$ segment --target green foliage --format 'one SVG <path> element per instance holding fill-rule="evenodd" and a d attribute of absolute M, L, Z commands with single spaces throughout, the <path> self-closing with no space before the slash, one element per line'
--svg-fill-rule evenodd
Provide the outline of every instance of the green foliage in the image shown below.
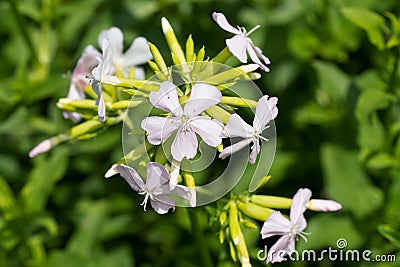
<path fill-rule="evenodd" d="M 314 198 L 330 198 L 342 203 L 343 211 L 330 214 L 307 213 L 309 243 L 299 243 L 298 249 L 323 249 L 328 246 L 335 248 L 338 238 L 346 238 L 350 248 L 399 255 L 400 204 L 400 72 L 399 63 L 400 25 L 398 1 L 289 0 L 275 1 L 179 1 L 85 0 L 62 1 L 11 0 L 0 2 L 0 34 L 2 38 L 0 76 L 0 266 L 60 267 L 163 266 L 199 266 L 199 252 L 195 245 L 186 211 L 178 207 L 175 213 L 160 217 L 150 211 L 143 211 L 138 197 L 121 178 L 103 179 L 104 174 L 121 156 L 121 130 L 113 121 L 105 127 L 98 127 L 95 120 L 89 120 L 90 131 L 65 120 L 57 107 L 58 99 L 66 97 L 69 84 L 68 76 L 86 45 L 96 44 L 99 31 L 117 25 L 126 34 L 125 47 L 137 36 L 146 36 L 165 56 L 169 53 L 160 29 L 160 17 L 165 16 L 173 23 L 178 40 L 184 40 L 191 33 L 194 39 L 187 43 L 190 58 L 191 50 L 204 57 L 203 44 L 207 44 L 207 56 L 216 56 L 229 35 L 221 32 L 211 18 L 212 11 L 225 12 L 233 24 L 251 27 L 259 23 L 262 27 L 250 36 L 272 61 L 271 72 L 256 82 L 265 94 L 279 96 L 279 115 L 277 119 L 277 152 L 270 174 L 272 179 L 259 190 L 267 194 L 291 197 L 299 187 L 311 187 Z M 216 266 L 238 266 L 237 262 L 231 264 L 229 245 L 218 243 L 219 228 L 211 226 L 203 235 Z M 74 140 L 67 144 L 62 144 L 47 154 L 29 160 L 28 151 L 45 138 L 72 131 Z M 264 244 L 262 240 L 257 244 L 257 231 L 251 228 L 255 223 L 239 216 L 240 227 L 244 234 L 253 266 L 266 266 L 255 257 Z M 262 172 L 263 166 L 258 170 L 246 169 L 247 183 L 241 185 L 246 190 L 251 178 L 256 174 L 251 190 L 268 174 Z M 313 266 L 359 266 L 358 262 L 315 262 Z M 116 114 L 127 103 L 117 102 L 107 110 Z M 396 266 L 389 263 L 364 262 L 362 266 Z M 210 226 L 204 213 L 199 220 L 200 227 Z M 84 109 L 80 103 L 70 103 L 70 109 Z M 220 206 L 209 212 L 219 219 Z M 232 245 L 233 255 L 239 249 Z M 302 263 L 286 263 L 292 267 Z"/>

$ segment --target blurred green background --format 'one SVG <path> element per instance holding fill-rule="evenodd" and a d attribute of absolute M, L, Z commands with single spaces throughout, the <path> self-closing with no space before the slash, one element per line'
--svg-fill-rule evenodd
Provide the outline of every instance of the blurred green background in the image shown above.
<path fill-rule="evenodd" d="M 0 122 L 0 266 L 65 267 L 199 266 L 197 249 L 192 236 L 186 210 L 178 208 L 175 213 L 160 217 L 152 211 L 144 212 L 139 204 L 142 198 L 132 191 L 120 177 L 104 179 L 104 174 L 113 163 L 121 157 L 121 125 L 110 127 L 95 139 L 64 144 L 45 154 L 30 160 L 27 152 L 39 142 L 74 125 L 63 117 L 56 105 L 58 99 L 67 95 L 70 74 L 86 44 L 97 45 L 97 36 L 101 30 L 116 26 L 123 30 L 126 48 L 136 36 L 144 36 L 159 47 L 163 54 L 168 52 L 160 25 L 160 17 L 167 16 L 181 43 L 192 33 L 197 49 L 206 44 L 207 55 L 214 56 L 219 52 L 229 34 L 221 30 L 211 17 L 213 11 L 224 12 L 232 25 L 242 25 L 249 29 L 258 24 L 262 27 L 251 35 L 252 39 L 272 61 L 271 70 L 255 83 L 267 94 L 279 97 L 279 115 L 276 121 L 278 145 L 269 183 L 262 189 L 261 193 L 291 197 L 299 187 L 311 188 L 314 198 L 331 198 L 343 204 L 343 211 L 327 214 L 308 212 L 309 225 L 306 231 L 312 233 L 307 243 L 300 241 L 297 248 L 320 250 L 328 246 L 335 248 L 338 238 L 346 238 L 349 249 L 370 250 L 375 254 L 395 254 L 400 262 L 400 144 L 399 71 L 400 5 L 398 0 L 259 0 L 241 1 L 117 0 L 113 1 L 97 0 L 68 1 L 54 0 L 0 1 Z M 230 259 L 228 246 L 218 244 L 218 227 L 210 226 L 204 235 L 216 266 L 240 266 Z M 370 262 L 333 262 L 327 260 L 313 263 L 302 262 L 277 264 L 283 266 L 397 266 L 396 263 Z M 266 244 L 254 237 L 248 241 L 254 267 L 266 265 L 256 259 L 256 252 Z M 207 213 L 203 211 L 201 224 L 208 226 Z"/>

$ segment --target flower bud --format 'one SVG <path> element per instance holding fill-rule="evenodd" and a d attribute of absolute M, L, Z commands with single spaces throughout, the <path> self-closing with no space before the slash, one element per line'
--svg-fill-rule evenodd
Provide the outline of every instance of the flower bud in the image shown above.
<path fill-rule="evenodd" d="M 223 96 L 222 97 L 221 102 L 226 104 L 238 107 L 245 107 L 252 108 L 256 108 L 257 104 L 257 101 L 256 101 L 249 99 L 237 97 Z"/>
<path fill-rule="evenodd" d="M 171 26 L 168 21 L 165 17 L 162 17 L 161 22 L 163 31 L 169 47 L 171 51 L 176 57 L 178 60 L 180 64 L 186 65 L 186 60 L 182 49 L 179 43 Z"/>
<path fill-rule="evenodd" d="M 291 207 L 292 199 L 283 197 L 270 196 L 264 195 L 253 195 L 250 197 L 250 201 L 255 204 L 265 207 L 271 208 L 282 209 L 288 209 Z"/>
<path fill-rule="evenodd" d="M 306 207 L 311 210 L 318 211 L 322 211 L 324 212 L 335 211 L 339 210 L 343 207 L 339 203 L 332 200 L 315 199 L 311 199 L 308 203 Z"/>
<path fill-rule="evenodd" d="M 238 202 L 238 207 L 240 210 L 241 211 L 248 216 L 254 219 L 262 221 L 265 221 L 274 210 L 273 210 L 269 208 L 262 207 L 253 203 L 249 202 L 245 203 L 241 202 Z"/>
<path fill-rule="evenodd" d="M 229 227 L 231 239 L 236 246 L 239 242 L 239 235 L 240 227 L 238 217 L 238 212 L 236 204 L 233 202 L 230 203 L 229 216 Z"/>

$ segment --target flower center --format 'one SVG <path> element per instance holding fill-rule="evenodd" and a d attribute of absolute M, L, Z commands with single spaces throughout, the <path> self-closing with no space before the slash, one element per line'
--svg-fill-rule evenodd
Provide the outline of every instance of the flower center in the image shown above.
<path fill-rule="evenodd" d="M 144 211 L 146 211 L 147 201 L 148 203 L 149 198 L 152 199 L 153 199 L 153 198 L 152 194 L 147 191 L 142 191 L 144 192 L 141 192 L 138 194 L 145 195 L 145 197 L 143 201 L 140 205 L 144 207 Z"/>
<path fill-rule="evenodd" d="M 290 230 L 290 237 L 296 237 L 296 241 L 298 236 L 299 236 L 305 240 L 307 243 L 307 239 L 306 236 L 311 234 L 312 233 L 308 233 L 303 231 L 299 231 L 296 226 L 297 225 L 293 225 Z"/>
<path fill-rule="evenodd" d="M 186 132 L 191 131 L 190 128 L 190 118 L 188 116 L 184 115 L 181 117 L 181 121 L 183 125 L 183 127 L 182 125 L 184 131 Z"/>

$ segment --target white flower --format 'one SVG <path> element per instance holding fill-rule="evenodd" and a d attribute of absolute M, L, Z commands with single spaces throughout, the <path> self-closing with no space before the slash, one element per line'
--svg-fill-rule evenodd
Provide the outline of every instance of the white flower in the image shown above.
<path fill-rule="evenodd" d="M 174 211 L 175 207 L 175 201 L 169 196 L 175 195 L 183 198 L 187 200 L 191 199 L 191 193 L 189 188 L 179 185 L 176 186 L 172 191 L 169 185 L 170 175 L 165 167 L 155 162 L 150 162 L 146 164 L 147 175 L 146 182 L 144 182 L 135 169 L 123 164 L 118 165 L 113 169 L 117 172 L 124 178 L 133 190 L 137 191 L 140 195 L 144 195 L 144 200 L 141 204 L 146 211 L 146 206 L 149 199 L 151 205 L 156 212 L 160 214 L 165 214 L 170 210 Z"/>
<path fill-rule="evenodd" d="M 259 99 L 258 104 L 257 102 L 255 117 L 253 121 L 253 126 L 247 124 L 238 114 L 233 114 L 229 119 L 222 134 L 222 137 L 240 137 L 244 139 L 226 148 L 220 153 L 219 158 L 223 159 L 232 154 L 242 149 L 249 144 L 253 143 L 249 157 L 249 163 L 254 164 L 256 160 L 257 156 L 260 151 L 260 139 L 267 141 L 269 140 L 261 135 L 263 131 L 269 127 L 268 123 L 277 117 L 278 111 L 276 106 L 278 101 L 278 97 L 270 97 L 266 95 Z"/>
<path fill-rule="evenodd" d="M 211 106 L 218 104 L 221 100 L 222 94 L 216 87 L 202 83 L 197 83 L 193 85 L 189 99 L 182 110 L 175 85 L 172 82 L 166 81 L 161 83 L 159 92 L 150 92 L 150 101 L 154 106 L 170 113 L 171 117 L 163 117 L 153 116 L 145 118 L 141 123 L 141 127 L 148 132 L 147 140 L 154 145 L 158 145 L 166 140 L 175 132 L 177 132 L 176 136 L 172 144 L 171 153 L 175 160 L 180 161 L 185 157 L 188 159 L 194 158 L 197 153 L 198 143 L 196 133 L 210 146 L 214 147 L 219 146 L 222 140 L 220 136 L 222 129 L 222 123 L 211 118 L 200 115 L 204 110 Z"/>
<path fill-rule="evenodd" d="M 258 64 L 263 71 L 267 72 L 270 70 L 266 65 L 270 64 L 270 60 L 265 56 L 263 54 L 260 48 L 254 45 L 252 41 L 248 36 L 253 32 L 261 26 L 259 24 L 252 29 L 248 33 L 245 28 L 237 26 L 236 28 L 229 24 L 224 14 L 215 12 L 212 15 L 213 19 L 217 22 L 220 27 L 226 31 L 227 31 L 236 35 L 231 38 L 226 40 L 226 44 L 230 52 L 236 57 L 243 63 L 247 63 L 247 57 L 246 50 L 249 55 L 251 59 L 254 63 Z"/>
<path fill-rule="evenodd" d="M 127 77 L 129 72 L 130 67 L 134 66 L 135 75 L 134 75 L 136 79 L 144 80 L 145 76 L 144 69 L 136 66 L 147 63 L 147 61 L 152 59 L 152 55 L 149 48 L 148 41 L 143 37 L 137 37 L 132 43 L 129 49 L 123 54 L 123 35 L 120 29 L 116 27 L 113 27 L 109 29 L 102 31 L 99 36 L 98 41 L 101 48 L 103 39 L 107 39 L 109 41 L 112 53 L 112 61 L 114 68 L 123 72 L 125 77 Z"/>
<path fill-rule="evenodd" d="M 104 78 L 104 76 L 109 75 L 113 72 L 112 58 L 112 54 L 109 41 L 103 38 L 101 48 L 102 46 L 102 58 L 98 57 L 96 58 L 99 64 L 92 71 L 92 87 L 97 95 L 96 104 L 98 107 L 98 116 L 100 121 L 105 121 L 105 105 L 104 100 L 102 94 L 102 86 L 101 84 Z"/>
<path fill-rule="evenodd" d="M 73 72 L 71 77 L 71 81 L 67 98 L 73 100 L 85 99 L 84 89 L 88 84 L 86 76 L 90 73 L 93 68 L 98 65 L 97 57 L 101 57 L 101 54 L 92 45 L 88 45 L 85 49 L 82 55 L 79 59 Z M 76 112 L 70 112 L 64 111 L 63 114 L 64 118 L 68 118 L 75 122 L 77 122 L 81 119 L 81 115 Z"/>
<path fill-rule="evenodd" d="M 306 240 L 307 233 L 303 232 L 307 225 L 307 223 L 303 215 L 306 209 L 306 206 L 311 197 L 311 191 L 308 189 L 299 189 L 293 198 L 290 213 L 290 220 L 285 217 L 278 211 L 273 212 L 266 220 L 261 230 L 262 239 L 277 235 L 282 235 L 282 237 L 269 249 L 267 257 L 267 262 L 278 262 L 282 261 L 285 255 L 290 255 L 295 249 L 295 242 L 299 236 Z"/>

